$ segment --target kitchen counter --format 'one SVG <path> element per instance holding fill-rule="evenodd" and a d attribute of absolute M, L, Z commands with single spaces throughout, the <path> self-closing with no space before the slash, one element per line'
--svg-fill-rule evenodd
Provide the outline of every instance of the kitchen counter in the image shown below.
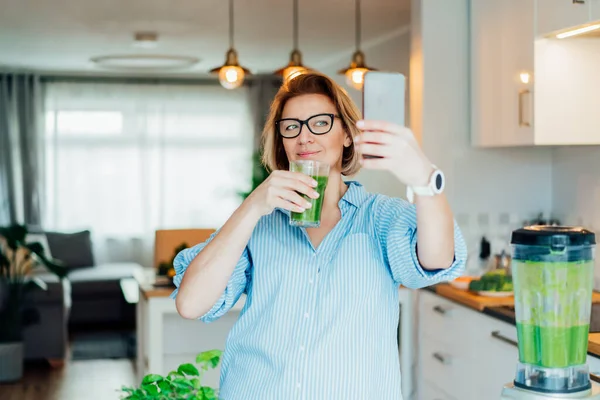
<path fill-rule="evenodd" d="M 424 289 L 462 305 L 479 311 L 486 315 L 490 316 L 511 324 L 515 325 L 514 297 L 500 297 L 496 298 L 479 296 L 474 293 L 457 289 L 446 283 L 441 283 Z M 588 346 L 588 354 L 600 358 L 600 292 L 593 292 L 592 299 L 592 308 Z"/>

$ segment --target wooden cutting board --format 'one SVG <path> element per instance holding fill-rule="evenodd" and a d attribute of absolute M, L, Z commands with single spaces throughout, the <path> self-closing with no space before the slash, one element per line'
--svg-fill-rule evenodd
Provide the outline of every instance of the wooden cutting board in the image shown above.
<path fill-rule="evenodd" d="M 436 293 L 442 296 L 483 312 L 485 307 L 510 306 L 514 305 L 514 296 L 506 297 L 488 297 L 482 296 L 470 291 L 457 289 L 448 284 L 438 284 L 436 287 Z"/>
<path fill-rule="evenodd" d="M 598 355 L 600 355 L 600 333 L 590 333 L 589 335 L 588 348 L 588 352 Z"/>
<path fill-rule="evenodd" d="M 504 297 L 489 297 L 478 295 L 477 293 L 469 291 L 457 289 L 446 283 L 436 285 L 436 293 L 442 296 L 483 312 L 485 307 L 510 306 L 514 306 L 514 296 Z M 592 303 L 600 303 L 600 293 L 596 292 L 593 292 L 592 297 Z"/>

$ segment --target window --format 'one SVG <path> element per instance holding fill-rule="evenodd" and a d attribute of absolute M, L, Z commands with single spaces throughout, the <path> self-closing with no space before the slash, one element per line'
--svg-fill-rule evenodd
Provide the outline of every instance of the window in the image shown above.
<path fill-rule="evenodd" d="M 46 219 L 48 228 L 62 230 L 91 229 L 95 238 L 153 238 L 154 230 L 160 228 L 220 227 L 242 201 L 239 193 L 249 189 L 251 180 L 254 127 L 251 117 L 247 92 L 243 87 L 231 92 L 215 85 L 164 85 L 65 83 L 57 82 L 46 86 Z"/>

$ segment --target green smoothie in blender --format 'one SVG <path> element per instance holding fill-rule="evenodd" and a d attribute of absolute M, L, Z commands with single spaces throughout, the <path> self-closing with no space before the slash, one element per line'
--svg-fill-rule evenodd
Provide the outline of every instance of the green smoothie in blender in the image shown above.
<path fill-rule="evenodd" d="M 521 362 L 549 368 L 560 368 L 568 366 L 584 364 L 586 360 L 589 326 L 590 300 L 593 278 L 593 261 L 585 261 L 553 263 L 551 269 L 546 262 L 520 261 L 515 260 L 513 270 L 514 285 L 518 286 L 516 302 L 527 311 L 517 323 L 517 330 L 519 345 L 519 357 Z"/>

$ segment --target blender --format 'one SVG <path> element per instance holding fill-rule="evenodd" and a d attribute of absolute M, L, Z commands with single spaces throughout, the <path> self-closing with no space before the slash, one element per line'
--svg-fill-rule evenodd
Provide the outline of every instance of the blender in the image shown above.
<path fill-rule="evenodd" d="M 514 291 L 519 360 L 514 381 L 503 387 L 501 400 L 582 399 L 600 399 L 600 386 L 590 380 L 588 367 L 586 363 L 593 287 L 595 244 L 595 233 L 578 227 L 536 225 L 514 230 L 511 237 L 512 258 L 512 274 Z"/>

